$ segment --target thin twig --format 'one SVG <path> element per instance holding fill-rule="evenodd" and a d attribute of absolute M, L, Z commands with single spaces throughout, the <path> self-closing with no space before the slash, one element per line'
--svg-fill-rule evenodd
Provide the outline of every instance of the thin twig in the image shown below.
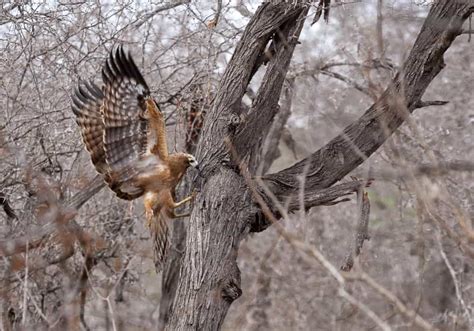
<path fill-rule="evenodd" d="M 368 228 L 370 209 L 370 202 L 368 198 L 368 193 L 360 189 L 357 193 L 360 212 L 358 223 L 356 228 L 356 232 L 354 236 L 354 241 L 353 245 L 347 255 L 346 260 L 343 266 L 341 266 L 341 270 L 346 271 L 350 271 L 354 264 L 354 258 L 359 256 L 365 240 L 369 240 Z"/>
<path fill-rule="evenodd" d="M 350 273 L 346 274 L 346 279 L 351 279 L 358 280 L 362 281 L 368 285 L 378 293 L 383 296 L 386 300 L 394 304 L 398 311 L 403 315 L 414 322 L 418 326 L 425 330 L 437 330 L 435 327 L 425 320 L 418 314 L 414 311 L 406 306 L 398 297 L 384 287 L 379 284 L 371 277 L 366 273 L 358 269 L 358 272 L 354 275 Z"/>
<path fill-rule="evenodd" d="M 440 106 L 445 105 L 449 103 L 449 101 L 438 100 L 434 100 L 432 101 L 419 101 L 416 105 L 417 108 L 422 108 L 430 106 Z"/>
<path fill-rule="evenodd" d="M 448 174 L 450 172 L 474 172 L 474 162 L 463 160 L 456 160 L 452 161 L 432 163 L 427 163 L 411 166 L 407 164 L 396 170 L 390 170 L 386 169 L 380 170 L 369 170 L 369 176 L 377 180 L 401 180 L 399 179 L 410 180 L 422 176 L 440 176 Z"/>
<path fill-rule="evenodd" d="M 170 1 L 150 12 L 144 15 L 142 19 L 135 23 L 134 27 L 137 29 L 139 28 L 150 19 L 154 17 L 155 15 L 159 13 L 176 7 L 185 4 L 190 3 L 190 0 L 178 0 L 176 1 Z"/>
<path fill-rule="evenodd" d="M 29 253 L 28 249 L 26 249 L 25 256 L 25 268 L 24 283 L 23 304 L 22 321 L 22 325 L 26 328 L 27 316 L 28 309 L 27 304 L 28 282 L 29 269 L 28 268 Z"/>
<path fill-rule="evenodd" d="M 217 7 L 215 15 L 212 20 L 207 23 L 207 26 L 211 29 L 215 28 L 217 25 L 219 21 L 222 9 L 222 0 L 217 0 Z"/>
<path fill-rule="evenodd" d="M 457 278 L 456 273 L 445 252 L 442 243 L 440 233 L 438 230 L 436 237 L 439 248 L 440 254 L 448 269 L 453 280 L 455 288 L 456 296 L 461 306 L 468 321 L 469 329 L 473 330 L 474 327 L 472 319 L 471 314 L 462 295 L 461 290 L 459 286 L 459 282 Z"/>

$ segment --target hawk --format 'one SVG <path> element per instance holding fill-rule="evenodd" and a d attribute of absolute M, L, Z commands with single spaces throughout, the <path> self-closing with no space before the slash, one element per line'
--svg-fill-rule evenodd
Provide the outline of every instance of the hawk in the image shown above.
<path fill-rule="evenodd" d="M 120 199 L 133 200 L 143 196 L 146 217 L 153 241 L 154 259 L 157 270 L 161 270 L 168 244 L 168 232 L 167 219 L 188 216 L 188 214 L 178 214 L 173 210 L 194 198 L 194 194 L 178 202 L 174 201 L 173 196 L 175 188 L 182 178 L 189 166 L 198 168 L 198 163 L 192 155 L 184 153 L 169 154 L 167 146 L 165 123 L 163 115 L 154 99 L 151 97 L 149 88 L 129 53 L 126 55 L 122 47 L 118 47 L 116 51 L 111 52 L 102 69 L 103 84 L 100 88 L 92 82 L 80 83 L 72 95 L 72 108 L 81 131 L 83 141 L 95 168 L 104 178 L 110 188 Z"/>

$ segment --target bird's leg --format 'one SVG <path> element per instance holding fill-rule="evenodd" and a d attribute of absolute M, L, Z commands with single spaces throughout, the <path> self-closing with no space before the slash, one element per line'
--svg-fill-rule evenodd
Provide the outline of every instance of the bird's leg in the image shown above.
<path fill-rule="evenodd" d="M 155 195 L 153 194 L 149 194 L 151 195 L 146 195 L 144 201 L 144 205 L 146 217 L 146 223 L 149 228 L 151 227 L 153 218 L 154 216 L 154 209 L 156 200 L 155 199 Z"/>
<path fill-rule="evenodd" d="M 189 196 L 185 198 L 178 202 L 174 203 L 174 204 L 173 208 L 177 208 L 186 203 L 187 202 L 188 202 L 194 199 L 195 195 L 194 193 Z"/>
<path fill-rule="evenodd" d="M 153 208 L 149 208 L 145 207 L 146 220 L 146 224 L 149 229 L 151 227 L 154 214 Z"/>
<path fill-rule="evenodd" d="M 176 214 L 174 210 L 175 209 L 170 208 L 165 210 L 168 217 L 173 219 L 178 218 L 190 216 L 190 213 Z"/>
<path fill-rule="evenodd" d="M 171 213 L 172 218 L 177 218 L 190 216 L 190 213 L 176 214 L 173 210 L 188 202 L 194 199 L 196 195 L 196 194 L 195 190 L 191 195 L 185 198 L 178 202 L 175 202 L 174 201 L 173 206 Z"/>

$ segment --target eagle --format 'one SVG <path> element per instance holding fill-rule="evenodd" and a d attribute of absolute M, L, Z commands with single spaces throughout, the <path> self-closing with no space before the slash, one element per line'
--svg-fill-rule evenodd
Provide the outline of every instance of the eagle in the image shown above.
<path fill-rule="evenodd" d="M 136 65 L 130 53 L 126 54 L 120 45 L 116 50 L 112 50 L 102 69 L 103 84 L 100 88 L 92 81 L 80 82 L 72 95 L 72 110 L 75 115 L 86 149 L 97 172 L 101 174 L 111 190 L 120 198 L 126 200 L 133 200 L 143 196 L 146 218 L 153 242 L 154 260 L 157 271 L 162 267 L 169 243 L 167 219 L 189 216 L 189 214 L 177 214 L 174 210 L 194 198 L 194 193 L 178 202 L 173 199 L 175 188 L 182 178 L 189 166 L 198 168 L 198 163 L 193 155 L 185 153 L 176 153 L 172 154 L 168 153 L 164 115 L 150 93 L 150 89 Z"/>

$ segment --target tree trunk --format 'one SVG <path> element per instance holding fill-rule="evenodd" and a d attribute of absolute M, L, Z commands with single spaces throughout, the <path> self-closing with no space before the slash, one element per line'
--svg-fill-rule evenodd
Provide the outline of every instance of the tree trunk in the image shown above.
<path fill-rule="evenodd" d="M 166 328 L 170 330 L 216 330 L 221 326 L 231 303 L 241 295 L 239 270 L 236 262 L 240 242 L 251 231 L 261 231 L 268 226 L 256 204 L 237 165 L 248 166 L 251 173 L 255 173 L 261 158 L 261 148 L 274 118 L 279 109 L 278 102 L 283 82 L 299 35 L 301 31 L 308 8 L 290 4 L 267 2 L 260 6 L 246 28 L 222 79 L 212 110 L 207 114 L 196 155 L 203 167 L 202 178 L 196 177 L 191 185 L 199 191 L 189 221 L 184 252 L 176 292 Z M 314 154 L 279 173 L 268 175 L 264 179 L 279 200 L 296 199 L 299 182 L 298 177 L 308 165 L 305 187 L 305 208 L 335 199 L 326 194 L 347 188 L 345 184 L 329 188 L 360 164 L 380 147 L 391 133 L 398 128 L 412 111 L 421 105 L 421 97 L 430 83 L 444 66 L 443 55 L 460 32 L 462 24 L 474 9 L 474 4 L 470 0 L 454 1 L 443 0 L 434 4 L 402 69 L 377 102 L 367 110 L 361 118 L 345 128 L 343 132 Z M 270 53 L 264 78 L 251 108 L 247 113 L 240 103 L 247 86 L 258 66 L 263 63 L 262 56 Z M 232 158 L 225 141 L 230 142 L 237 153 L 238 159 Z M 290 204 L 290 211 L 299 208 L 297 203 Z M 271 40 L 271 52 L 265 52 L 266 47 Z"/>

